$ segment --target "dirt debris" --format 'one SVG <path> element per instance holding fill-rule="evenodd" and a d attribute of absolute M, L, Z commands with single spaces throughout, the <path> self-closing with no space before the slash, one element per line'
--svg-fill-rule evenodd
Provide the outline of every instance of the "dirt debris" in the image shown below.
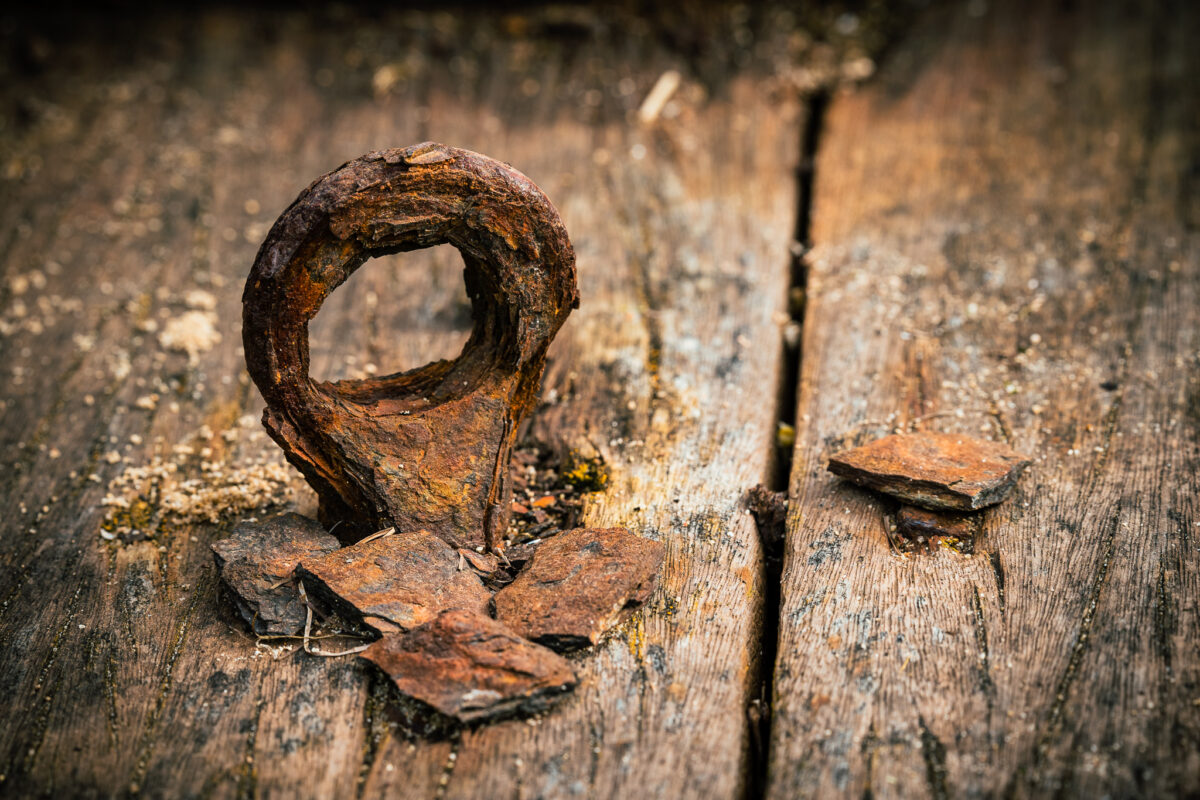
<path fill-rule="evenodd" d="M 127 542 L 141 541 L 155 536 L 163 526 L 221 522 L 230 518 L 280 507 L 292 500 L 291 474 L 283 460 L 273 453 L 256 456 L 241 463 L 225 458 L 223 447 L 235 441 L 239 434 L 238 427 L 226 432 L 218 441 L 210 429 L 203 427 L 180 443 L 173 446 L 156 441 L 156 449 L 146 462 L 127 466 L 111 480 L 101 501 L 106 513 L 100 531 L 103 539 Z M 100 457 L 103 462 L 116 465 L 132 459 L 113 449 Z"/>
<path fill-rule="evenodd" d="M 898 510 L 895 517 L 897 533 L 903 543 L 915 550 L 931 551 L 935 546 L 943 544 L 951 549 L 964 554 L 973 554 L 975 547 L 975 541 L 980 532 L 982 520 L 979 514 L 963 514 L 945 511 L 933 511 L 905 505 Z"/>
<path fill-rule="evenodd" d="M 512 560 L 514 545 L 545 539 L 559 531 L 577 527 L 582 515 L 584 500 L 587 494 L 603 490 L 607 486 L 608 469 L 599 458 L 586 458 L 569 453 L 564 459 L 554 450 L 532 441 L 527 441 L 513 451 L 510 481 L 513 487 L 512 514 L 505 538 L 505 554 Z"/>
<path fill-rule="evenodd" d="M 222 337 L 217 328 L 217 317 L 212 311 L 192 309 L 168 320 L 159 334 L 159 342 L 165 349 L 186 353 L 190 364 L 194 365 L 198 363 L 200 354 L 208 351 L 218 344 Z"/>
<path fill-rule="evenodd" d="M 769 558 L 780 558 L 783 550 L 786 534 L 786 520 L 788 505 L 787 491 L 772 491 L 760 484 L 747 491 L 744 501 L 755 520 L 759 536 L 765 552 Z"/>

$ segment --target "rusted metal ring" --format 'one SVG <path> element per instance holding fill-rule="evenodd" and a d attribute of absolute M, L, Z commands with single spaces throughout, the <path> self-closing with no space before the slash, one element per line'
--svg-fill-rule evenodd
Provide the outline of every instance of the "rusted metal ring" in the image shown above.
<path fill-rule="evenodd" d="M 578 302 L 573 250 L 559 215 L 544 194 L 524 175 L 483 155 L 434 143 L 368 153 L 315 181 L 276 221 L 258 253 L 243 294 L 243 338 L 248 370 L 265 399 L 264 425 L 319 495 L 321 521 L 345 539 L 392 524 L 405 530 L 428 529 L 455 546 L 493 546 L 507 525 L 509 510 L 508 462 L 519 422 L 533 409 L 549 343 Z M 464 276 L 475 327 L 458 358 L 393 375 L 331 383 L 310 380 L 308 326 L 327 296 L 370 258 L 444 243 L 457 247 L 465 263 Z"/>

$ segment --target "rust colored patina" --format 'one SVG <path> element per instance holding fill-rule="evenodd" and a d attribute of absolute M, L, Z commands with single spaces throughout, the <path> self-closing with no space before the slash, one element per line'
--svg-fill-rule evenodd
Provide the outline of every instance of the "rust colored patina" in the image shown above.
<path fill-rule="evenodd" d="M 352 624 L 368 627 L 380 633 L 411 629 L 429 621 L 446 609 L 463 608 L 484 613 L 491 597 L 474 570 L 459 568 L 460 556 L 439 538 L 424 531 L 382 537 L 303 560 L 297 570 L 298 577 L 304 581 L 307 592 L 322 609 L 336 614 Z"/>
<path fill-rule="evenodd" d="M 517 637 L 500 623 L 483 614 L 462 610 L 449 610 L 410 632 L 389 634 L 371 646 L 361 655 L 384 671 L 401 692 L 463 723 L 541 712 L 577 683 L 570 662 L 546 648 Z"/>
<path fill-rule="evenodd" d="M 891 435 L 834 456 L 830 460 L 828 467 L 830 471 L 857 484 L 894 496 L 907 503 L 924 508 L 969 511 L 1000 503 L 1014 486 L 1022 470 L 1030 463 L 1028 458 L 999 443 L 976 439 L 959 434 L 921 432 Z"/>
<path fill-rule="evenodd" d="M 292 635 L 304 628 L 306 608 L 293 578 L 295 567 L 304 559 L 330 553 L 339 547 L 339 541 L 327 533 L 317 522 L 295 513 L 287 513 L 258 522 L 242 523 L 225 539 L 211 545 L 222 581 L 234 599 L 240 613 L 256 633 L 262 635 Z"/>
<path fill-rule="evenodd" d="M 943 541 L 954 549 L 966 554 L 973 554 L 975 542 L 981 528 L 981 517 L 977 514 L 963 514 L 946 511 L 934 511 L 903 505 L 896 513 L 896 523 L 897 533 L 918 549 L 930 550 L 936 542 Z"/>
<path fill-rule="evenodd" d="M 660 542 L 640 537 L 622 528 L 605 529 L 578 529 L 558 534 L 541 545 L 525 568 L 510 585 L 498 592 L 493 600 L 497 618 L 520 635 L 558 650 L 586 647 L 598 642 L 605 632 L 621 622 L 646 601 L 655 588 L 665 551 Z"/>
<path fill-rule="evenodd" d="M 428 530 L 455 547 L 496 547 L 510 516 L 509 462 L 518 426 L 534 406 L 548 346 L 578 300 L 573 249 L 555 208 L 531 181 L 512 168 L 481 155 L 433 142 L 375 152 L 350 162 L 317 180 L 276 221 L 258 254 L 243 295 L 243 337 L 248 370 L 267 403 L 263 424 L 319 495 L 319 519 L 346 543 L 389 525 L 403 531 Z M 309 379 L 308 325 L 328 295 L 370 258 L 442 244 L 453 244 L 461 253 L 475 326 L 460 356 L 389 376 L 329 383 Z"/>

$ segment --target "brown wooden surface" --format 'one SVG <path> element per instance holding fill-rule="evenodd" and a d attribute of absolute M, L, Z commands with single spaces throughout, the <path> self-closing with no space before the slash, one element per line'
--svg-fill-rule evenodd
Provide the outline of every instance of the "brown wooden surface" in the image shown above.
<path fill-rule="evenodd" d="M 832 101 L 817 161 L 805 337 L 775 693 L 770 792 L 771 796 L 1180 796 L 1200 785 L 1200 704 L 1197 432 L 1200 261 L 1195 198 L 1198 141 L 1196 14 L 1182 8 L 1149 13 L 1130 3 L 1081 4 L 1072 10 L 1004 3 L 977 17 L 968 5 L 924 15 L 868 90 Z M 830 453 L 896 429 L 952 430 L 1006 441 L 1037 459 L 1010 500 L 987 513 L 979 554 L 898 558 L 890 553 L 884 527 L 894 506 L 835 480 L 824 469 Z"/>
<path fill-rule="evenodd" d="M 771 478 L 790 258 L 804 182 L 795 180 L 812 108 L 796 92 L 823 82 L 841 54 L 810 44 L 797 11 L 756 5 L 639 17 L 570 6 L 515 11 L 209 11 L 197 17 L 86 18 L 68 35 L 0 27 L 10 49 L 0 90 L 0 332 L 4 522 L 0 542 L 0 796 L 600 797 L 873 796 L 1169 795 L 1200 791 L 1200 659 L 1197 655 L 1198 218 L 1195 12 L 1181 7 L 1148 13 L 1114 3 L 1065 10 L 977 3 L 922 11 L 864 91 L 834 94 L 820 121 L 788 544 L 783 574 L 770 758 L 756 742 L 762 651 L 775 615 L 757 536 L 740 502 L 745 488 Z M 354 658 L 312 658 L 285 646 L 257 647 L 218 590 L 209 547 L 244 513 L 214 523 L 161 522 L 148 541 L 122 544 L 100 538 L 111 481 L 161 455 L 182 465 L 174 481 L 283 458 L 262 432 L 240 350 L 240 288 L 267 226 L 310 180 L 367 150 L 434 139 L 483 152 L 525 171 L 558 206 L 577 250 L 582 303 L 556 341 L 530 434 L 554 447 L 604 455 L 613 485 L 587 502 L 587 523 L 628 526 L 667 545 L 662 585 L 643 614 L 579 662 L 582 686 L 542 720 L 505 722 L 448 738 L 416 738 L 395 718 L 382 678 Z M 988 513 L 978 556 L 894 557 L 883 532 L 890 506 L 825 474 L 828 453 L 893 429 L 922 427 L 1000 437 L 1038 459 L 1007 504 Z M 371 262 L 329 299 L 312 328 L 313 377 L 336 378 L 408 368 L 458 352 L 470 326 L 458 255 L 445 247 Z M 222 342 L 190 362 L 157 338 L 196 288 L 212 293 Z M 666 69 L 684 75 L 671 107 L 647 125 L 636 108 Z M 312 512 L 312 494 L 294 477 L 289 505 Z M 856 35 L 879 44 L 874 18 L 864 12 Z M 814 16 L 849 31 L 836 9 Z"/>
<path fill-rule="evenodd" d="M 122 54 L 96 39 L 62 47 L 13 101 L 32 121 L 10 133 L 3 220 L 9 278 L 40 269 L 48 285 L 5 298 L 9 305 L 55 294 L 81 306 L 34 331 L 18 325 L 2 342 L 12 381 L 4 403 L 4 447 L 14 454 L 4 498 L 29 510 L 6 515 L 0 673 L 9 703 L 0 735 L 4 793 L 322 796 L 734 796 L 745 790 L 751 752 L 747 704 L 757 690 L 762 586 L 757 533 L 740 506 L 741 489 L 768 477 L 780 335 L 793 218 L 801 107 L 794 94 L 773 96 L 726 51 L 693 57 L 657 31 L 636 38 L 587 8 L 575 14 L 458 19 L 439 13 L 393 13 L 385 22 L 211 12 L 194 23 L 170 16 L 145 22 L 146 52 Z M 630 527 L 668 546 L 662 583 L 648 610 L 580 664 L 582 684 L 544 720 L 501 723 L 448 740 L 410 740 L 388 720 L 383 681 L 361 662 L 257 649 L 218 591 L 209 545 L 232 525 L 160 525 L 146 543 L 106 544 L 99 536 L 105 487 L 121 470 L 184 441 L 204 423 L 214 431 L 209 459 L 237 464 L 280 455 L 257 431 L 261 402 L 245 380 L 240 348 L 240 286 L 270 220 L 314 177 L 365 151 L 430 139 L 453 143 L 514 164 L 537 182 L 561 211 L 577 251 L 582 304 L 555 343 L 534 435 L 555 447 L 602 454 L 612 470 L 611 487 L 588 501 L 585 522 Z M 455 253 L 443 248 L 372 263 L 334 294 L 313 325 L 313 377 L 342 378 L 375 363 L 381 373 L 455 353 L 470 320 Z M 136 329 L 139 315 L 175 317 L 193 287 L 213 292 L 223 341 L 192 364 Z M 673 115 L 643 126 L 633 112 L 667 68 L 685 72 Z M 160 377 L 177 380 L 153 412 L 135 405 Z M 736 21 L 727 9 L 706 24 L 770 27 L 771 20 Z M 296 482 L 297 503 L 311 512 L 310 494 Z M 185 477 L 200 477 L 198 457 L 184 465 Z M 110 464 L 104 454 L 116 450 L 128 464 Z M 86 352 L 72 337 L 95 334 Z"/>

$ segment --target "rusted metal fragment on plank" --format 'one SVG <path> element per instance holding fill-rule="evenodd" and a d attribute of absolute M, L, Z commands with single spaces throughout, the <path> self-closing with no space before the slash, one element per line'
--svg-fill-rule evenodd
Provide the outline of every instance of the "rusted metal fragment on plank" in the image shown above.
<path fill-rule="evenodd" d="M 301 471 L 320 499 L 319 518 L 348 543 L 378 529 L 428 530 L 455 546 L 495 548 L 511 517 L 510 459 L 518 428 L 536 402 L 548 346 L 578 300 L 574 252 L 556 209 L 532 181 L 512 168 L 476 153 L 431 142 L 367 154 L 316 180 L 277 220 L 262 246 L 247 281 L 243 298 L 243 340 L 248 371 L 266 400 L 263 422 L 292 465 Z M 460 357 L 392 375 L 327 383 L 309 379 L 308 325 L 329 295 L 369 258 L 448 243 L 461 251 L 474 326 Z"/>
<path fill-rule="evenodd" d="M 896 518 L 897 532 L 916 547 L 928 549 L 935 541 L 944 541 L 954 549 L 967 554 L 973 553 L 975 542 L 981 528 L 981 518 L 976 514 L 962 514 L 946 511 L 935 511 L 908 506 L 903 506 L 897 511 Z"/>
<path fill-rule="evenodd" d="M 576 684 L 576 676 L 569 662 L 549 649 L 520 638 L 501 624 L 482 613 L 458 609 L 443 612 L 431 621 L 408 632 L 387 634 L 361 655 L 387 673 L 401 693 L 429 705 L 441 713 L 465 723 L 541 712 Z"/>
<path fill-rule="evenodd" d="M 970 511 L 993 505 L 1001 501 L 1013 487 L 1029 459 L 1000 443 L 976 439 L 959 434 L 923 433 L 892 435 L 831 457 L 828 470 L 855 483 L 896 497 L 907 503 L 925 508 Z"/>
<path fill-rule="evenodd" d="M 236 527 L 230 536 L 211 545 L 222 581 L 233 596 L 240 613 L 259 635 L 292 635 L 302 629 L 306 618 L 306 608 L 293 579 L 294 569 L 304 559 L 335 551 L 341 544 L 316 521 L 295 513 L 286 513 L 260 522 L 244 523 Z"/>
<path fill-rule="evenodd" d="M 297 572 L 317 606 L 333 613 L 350 623 L 367 627 L 381 633 L 412 629 L 431 620 L 444 610 L 458 608 L 485 613 L 490 596 L 472 569 L 460 569 L 460 555 L 437 536 L 424 530 L 385 536 L 302 561 Z"/>
<path fill-rule="evenodd" d="M 655 587 L 665 550 L 661 543 L 635 535 L 624 528 L 578 529 L 562 533 L 543 543 L 514 582 L 497 593 L 494 602 L 497 618 L 521 635 L 559 650 L 583 647 L 596 643 L 605 632 L 621 621 L 647 600 Z"/>

